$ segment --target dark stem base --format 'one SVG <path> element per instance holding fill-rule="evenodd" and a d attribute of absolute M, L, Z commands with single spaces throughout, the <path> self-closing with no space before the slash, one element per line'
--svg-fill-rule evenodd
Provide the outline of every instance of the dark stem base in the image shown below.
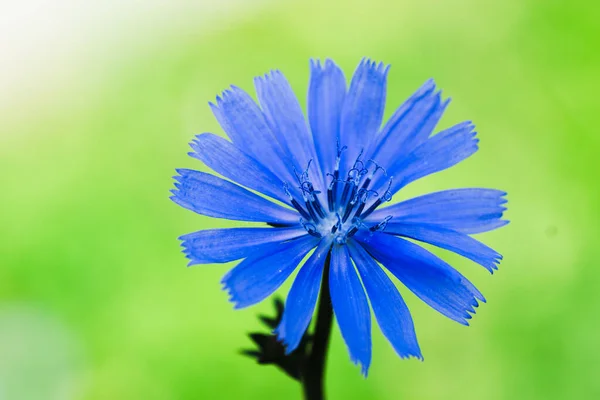
<path fill-rule="evenodd" d="M 305 400 L 325 400 L 324 383 L 325 367 L 333 316 L 333 312 L 329 288 L 330 252 L 325 262 L 321 286 L 316 325 L 313 336 L 311 351 L 302 370 L 301 379 Z"/>

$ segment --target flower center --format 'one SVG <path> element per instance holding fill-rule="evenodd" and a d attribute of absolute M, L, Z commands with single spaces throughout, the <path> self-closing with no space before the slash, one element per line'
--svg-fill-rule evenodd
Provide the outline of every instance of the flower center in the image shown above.
<path fill-rule="evenodd" d="M 338 147 L 334 173 L 327 173 L 332 179 L 325 194 L 315 189 L 309 177 L 310 161 L 305 171 L 301 173 L 296 173 L 302 198 L 302 203 L 293 197 L 287 184 L 284 188 L 293 207 L 301 214 L 300 223 L 310 235 L 321 238 L 330 235 L 336 243 L 342 244 L 361 229 L 366 229 L 372 232 L 384 230 L 391 216 L 387 217 L 376 225 L 370 226 L 364 223 L 364 219 L 374 211 L 381 203 L 392 200 L 390 189 L 392 182 L 390 178 L 387 188 L 381 196 L 374 190 L 370 186 L 376 174 L 381 173 L 386 174 L 384 169 L 373 160 L 369 160 L 365 163 L 361 160 L 362 150 L 345 178 L 340 178 L 340 164 L 342 153 L 345 149 Z M 326 195 L 327 208 L 323 207 L 322 199 Z"/>

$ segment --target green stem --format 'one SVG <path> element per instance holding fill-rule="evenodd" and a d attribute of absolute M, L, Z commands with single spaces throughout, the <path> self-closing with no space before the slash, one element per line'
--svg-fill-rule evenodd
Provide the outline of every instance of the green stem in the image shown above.
<path fill-rule="evenodd" d="M 317 314 L 317 320 L 313 336 L 311 352 L 303 369 L 302 376 L 302 383 L 305 400 L 325 400 L 324 385 L 325 368 L 327 352 L 328 349 L 333 317 L 333 312 L 329 290 L 329 279 L 330 257 L 328 254 L 324 267 L 320 293 L 320 297 Z"/>

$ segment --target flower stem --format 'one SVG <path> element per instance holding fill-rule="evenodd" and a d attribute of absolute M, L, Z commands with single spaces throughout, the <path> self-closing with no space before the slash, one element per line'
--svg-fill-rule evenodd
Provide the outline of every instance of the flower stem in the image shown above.
<path fill-rule="evenodd" d="M 329 288 L 330 253 L 326 259 L 323 271 L 318 309 L 317 314 L 317 319 L 313 337 L 311 352 L 303 369 L 302 374 L 302 383 L 305 400 L 325 400 L 324 387 L 324 379 L 326 359 L 332 325 L 333 313 Z"/>

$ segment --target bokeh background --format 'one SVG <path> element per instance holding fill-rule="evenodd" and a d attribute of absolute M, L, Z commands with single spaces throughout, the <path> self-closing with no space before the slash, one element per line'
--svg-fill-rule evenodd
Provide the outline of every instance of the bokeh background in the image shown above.
<path fill-rule="evenodd" d="M 600 83 L 599 5 L 591 1 L 527 0 L 311 1 L 116 1 L 95 2 L 30 0 L 0 2 L 0 399 L 300 399 L 300 387 L 272 367 L 259 367 L 236 353 L 251 343 L 244 334 L 261 328 L 255 315 L 271 311 L 271 302 L 234 312 L 218 282 L 231 265 L 187 267 L 176 237 L 202 228 L 232 225 L 188 212 L 167 200 L 175 167 L 205 168 L 186 154 L 192 136 L 205 131 L 222 133 L 206 104 L 231 83 L 252 91 L 252 78 L 274 68 L 281 68 L 302 100 L 306 97 L 309 57 L 334 58 L 350 76 L 362 56 L 391 63 L 387 115 L 427 78 L 434 77 L 453 102 L 441 126 L 472 118 L 480 131 L 480 151 L 461 165 L 411 185 L 397 199 L 446 188 L 476 186 L 500 188 L 509 192 L 509 226 L 481 237 L 506 258 L 494 276 L 467 260 L 439 251 L 482 290 L 488 299 L 468 329 L 444 318 L 403 290 L 413 314 L 425 362 L 400 360 L 378 330 L 374 329 L 374 360 L 367 380 L 350 362 L 338 330 L 334 331 L 326 378 L 330 399 L 600 399 L 600 287 L 599 206 L 600 136 L 597 129 Z"/>

